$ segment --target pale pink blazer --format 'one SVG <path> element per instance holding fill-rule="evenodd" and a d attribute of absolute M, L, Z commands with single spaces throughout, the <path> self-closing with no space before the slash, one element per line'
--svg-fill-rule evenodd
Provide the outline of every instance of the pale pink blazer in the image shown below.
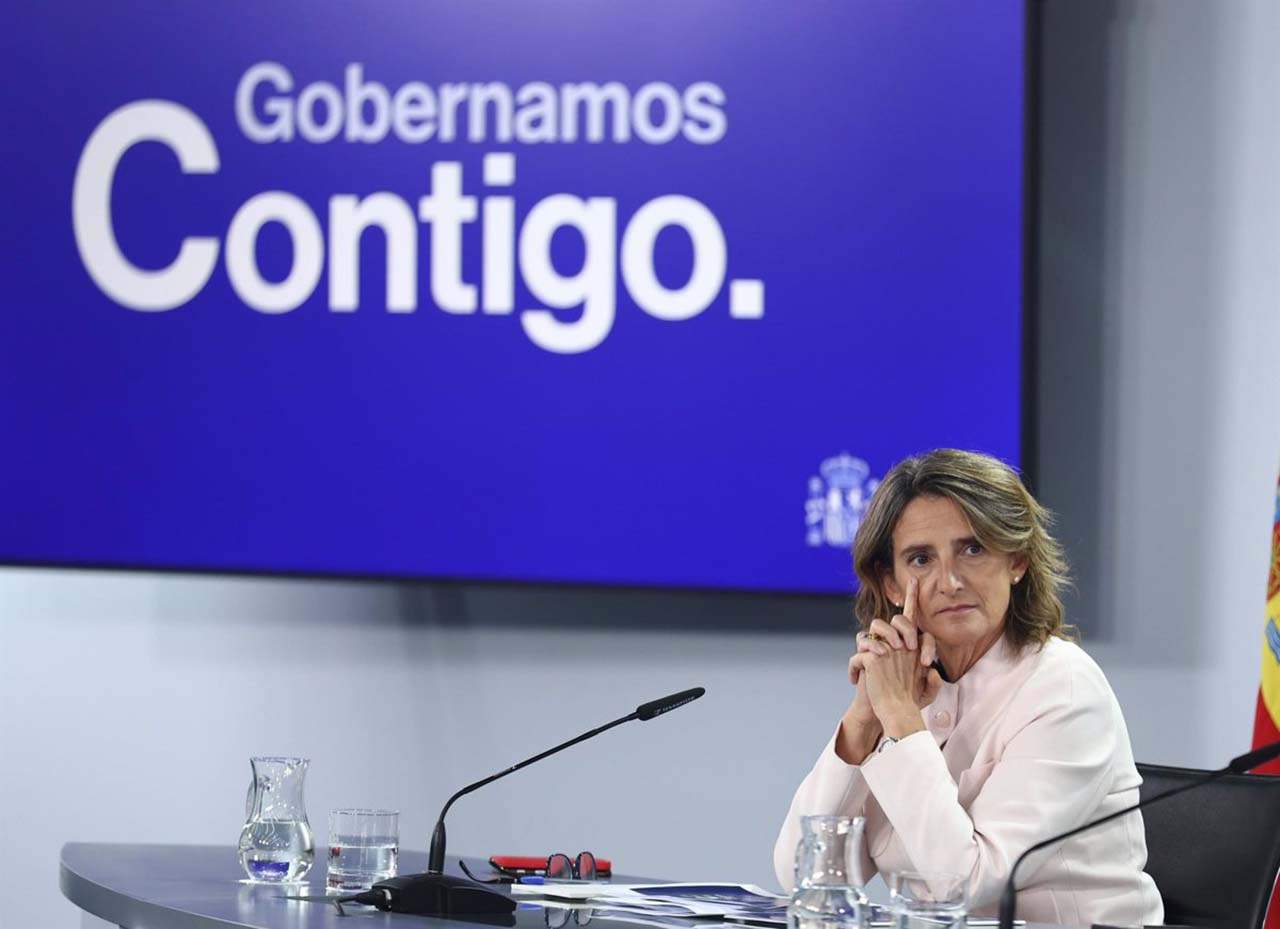
<path fill-rule="evenodd" d="M 952 872 L 969 876 L 972 914 L 994 915 L 1013 860 L 1032 844 L 1138 801 L 1140 782 L 1119 704 L 1097 664 L 1078 646 L 1055 637 L 1042 647 L 1029 646 L 1018 656 L 1002 639 L 955 684 L 946 684 L 924 714 L 928 731 L 913 734 L 856 765 L 847 765 L 835 754 L 832 737 L 796 793 L 774 849 L 774 865 L 779 881 L 790 891 L 802 814 L 865 815 L 864 877 L 900 870 Z M 1133 926 L 1163 923 L 1163 904 L 1153 880 L 1145 873 L 1146 847 L 1141 813 L 1132 813 L 1031 856 L 1018 871 L 1018 917 L 1031 921 L 1087 926 L 1093 923 Z"/>

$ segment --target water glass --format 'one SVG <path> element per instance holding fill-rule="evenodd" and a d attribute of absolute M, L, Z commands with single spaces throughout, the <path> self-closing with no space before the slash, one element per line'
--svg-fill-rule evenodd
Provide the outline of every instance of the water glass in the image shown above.
<path fill-rule="evenodd" d="M 370 809 L 339 809 L 329 813 L 328 856 L 326 887 L 328 891 L 336 893 L 358 892 L 370 889 L 377 882 L 396 876 L 398 863 L 398 811 Z"/>
<path fill-rule="evenodd" d="M 965 929 L 968 901 L 968 878 L 952 873 L 903 871 L 890 874 L 891 909 L 893 913 L 896 929 Z"/>

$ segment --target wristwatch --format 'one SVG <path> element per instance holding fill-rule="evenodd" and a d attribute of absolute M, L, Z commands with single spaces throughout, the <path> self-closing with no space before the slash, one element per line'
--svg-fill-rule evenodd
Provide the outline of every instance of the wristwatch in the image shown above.
<path fill-rule="evenodd" d="M 875 752 L 878 755 L 882 753 L 889 745 L 899 742 L 899 739 L 891 736 L 885 735 L 877 746 Z"/>

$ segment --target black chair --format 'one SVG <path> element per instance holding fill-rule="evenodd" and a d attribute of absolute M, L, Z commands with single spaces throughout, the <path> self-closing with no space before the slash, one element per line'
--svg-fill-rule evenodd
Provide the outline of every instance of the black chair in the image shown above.
<path fill-rule="evenodd" d="M 1232 929 L 1261 929 L 1280 867 L 1280 778 L 1256 775 L 1228 775 L 1212 783 L 1158 803 L 1142 812 L 1148 849 L 1147 873 L 1153 878 L 1163 898 L 1166 923 Z M 1139 791 L 1142 799 L 1206 776 L 1209 772 L 1193 769 L 1140 764 L 1136 765 L 1144 781 Z"/>

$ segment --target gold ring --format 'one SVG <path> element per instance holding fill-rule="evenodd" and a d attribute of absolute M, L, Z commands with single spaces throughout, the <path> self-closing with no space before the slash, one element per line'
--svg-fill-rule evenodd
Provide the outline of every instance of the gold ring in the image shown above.
<path fill-rule="evenodd" d="M 882 642 L 887 641 L 880 634 L 873 632 L 865 632 L 863 634 L 866 639 L 873 641 Z"/>

